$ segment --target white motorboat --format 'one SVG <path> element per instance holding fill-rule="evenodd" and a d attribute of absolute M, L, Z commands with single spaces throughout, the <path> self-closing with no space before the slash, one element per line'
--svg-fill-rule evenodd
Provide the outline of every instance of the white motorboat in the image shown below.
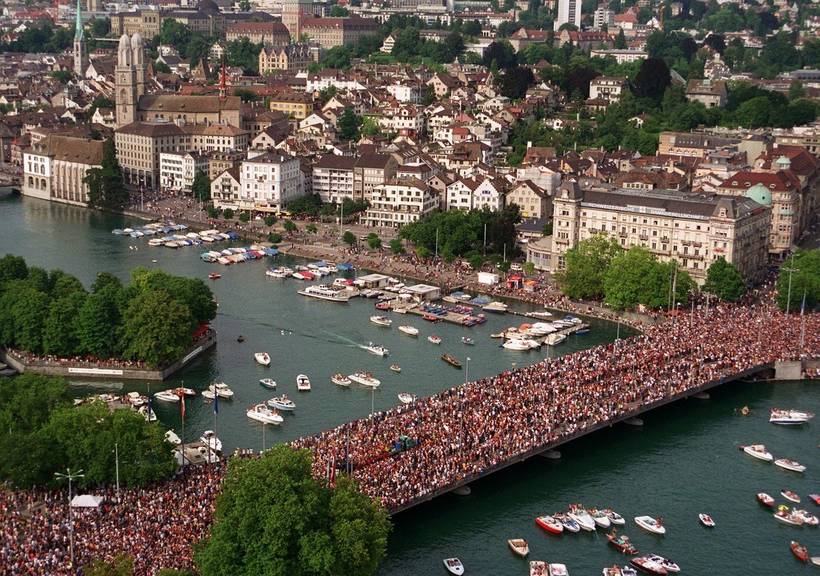
<path fill-rule="evenodd" d="M 809 412 L 794 410 L 788 410 L 773 408 L 770 414 L 770 423 L 781 425 L 801 425 L 807 422 L 814 417 L 814 414 Z"/>
<path fill-rule="evenodd" d="M 457 558 L 448 558 L 443 560 L 443 564 L 448 572 L 456 576 L 462 576 L 464 573 L 464 567 L 461 561 Z"/>
<path fill-rule="evenodd" d="M 427 340 L 431 343 L 438 345 L 440 344 L 442 340 L 440 336 L 435 335 L 431 335 L 427 337 Z"/>
<path fill-rule="evenodd" d="M 222 443 L 220 439 L 215 435 L 214 431 L 210 430 L 205 430 L 200 438 L 201 443 L 202 442 L 212 450 L 216 452 L 222 452 Z"/>
<path fill-rule="evenodd" d="M 311 391 L 311 385 L 309 377 L 303 374 L 299 374 L 296 379 L 297 387 L 297 391 Z"/>
<path fill-rule="evenodd" d="M 529 554 L 529 549 L 527 541 L 518 537 L 517 539 L 508 539 L 507 542 L 510 549 L 517 555 L 523 558 Z"/>
<path fill-rule="evenodd" d="M 407 335 L 412 336 L 418 336 L 419 330 L 413 326 L 407 325 L 402 325 L 398 327 L 399 331 Z"/>
<path fill-rule="evenodd" d="M 335 373 L 337 374 L 332 375 L 330 379 L 332 383 L 337 385 L 346 387 L 350 385 L 351 381 L 349 378 L 340 373 Z"/>
<path fill-rule="evenodd" d="M 803 519 L 801 515 L 789 510 L 788 506 L 782 505 L 778 511 L 773 514 L 775 519 L 785 524 L 795 526 L 803 526 Z"/>
<path fill-rule="evenodd" d="M 547 311 L 535 311 L 527 313 L 527 317 L 528 316 L 540 319 L 544 319 L 549 318 L 553 316 L 553 314 Z"/>
<path fill-rule="evenodd" d="M 283 418 L 278 413 L 275 409 L 271 408 L 264 403 L 259 403 L 247 410 L 246 413 L 247 417 L 253 420 L 260 422 L 264 424 L 279 425 L 283 422 Z"/>
<path fill-rule="evenodd" d="M 552 516 L 547 515 L 537 517 L 535 520 L 536 525 L 548 532 L 552 534 L 561 534 L 565 530 L 560 520 Z"/>
<path fill-rule="evenodd" d="M 399 393 L 398 396 L 399 401 L 403 404 L 410 404 L 416 400 L 416 396 L 408 393 Z"/>
<path fill-rule="evenodd" d="M 587 511 L 593 519 L 597 526 L 604 528 L 608 528 L 611 526 L 611 522 L 609 518 L 606 513 L 600 510 L 595 509 L 591 509 Z"/>
<path fill-rule="evenodd" d="M 647 556 L 647 559 L 660 565 L 669 572 L 675 573 L 680 572 L 680 567 L 675 563 L 669 559 L 655 554 L 651 554 Z"/>
<path fill-rule="evenodd" d="M 715 522 L 710 515 L 701 512 L 698 516 L 700 521 L 703 525 L 707 527 L 712 528 L 716 526 Z"/>
<path fill-rule="evenodd" d="M 179 446 L 182 442 L 179 436 L 172 430 L 165 431 L 164 437 L 165 441 L 175 446 Z"/>
<path fill-rule="evenodd" d="M 660 520 L 649 516 L 639 516 L 634 518 L 635 523 L 640 527 L 645 530 L 652 533 L 662 535 L 666 533 L 666 529 Z"/>
<path fill-rule="evenodd" d="M 554 514 L 553 518 L 559 521 L 562 525 L 563 529 L 569 532 L 575 533 L 579 532 L 581 528 L 578 524 L 574 519 L 570 518 L 565 514 Z"/>
<path fill-rule="evenodd" d="M 298 291 L 298 294 L 305 296 L 322 300 L 343 303 L 348 302 L 351 296 L 351 292 L 345 289 L 334 289 L 331 287 L 324 285 L 315 285 L 307 287 L 303 290 Z"/>
<path fill-rule="evenodd" d="M 556 346 L 564 342 L 567 338 L 566 334 L 555 333 L 551 333 L 546 336 L 544 341 L 546 345 L 552 346 Z"/>
<path fill-rule="evenodd" d="M 198 394 L 196 391 L 190 388 L 183 387 L 179 387 L 171 390 L 178 395 L 183 395 L 189 397 L 194 397 Z"/>
<path fill-rule="evenodd" d="M 474 345 L 475 343 L 473 339 L 465 336 L 461 338 L 462 343 L 466 345 Z"/>
<path fill-rule="evenodd" d="M 788 459 L 778 459 L 774 461 L 775 465 L 781 468 L 792 471 L 801 473 L 806 470 L 806 466 L 799 463 L 799 462 Z"/>
<path fill-rule="evenodd" d="M 602 576 L 637 576 L 637 573 L 635 569 L 629 566 L 624 566 L 620 567 L 616 565 L 612 565 L 614 566 L 603 568 L 602 572 Z"/>
<path fill-rule="evenodd" d="M 392 324 L 392 320 L 385 316 L 379 316 L 375 315 L 370 317 L 370 321 L 375 324 L 386 327 L 390 327 Z"/>
<path fill-rule="evenodd" d="M 355 383 L 357 383 L 368 387 L 375 388 L 379 386 L 381 382 L 369 373 L 361 372 L 357 372 L 348 376 L 349 380 Z"/>
<path fill-rule="evenodd" d="M 621 515 L 614 511 L 610 509 L 605 509 L 604 512 L 610 520 L 611 524 L 616 525 L 625 525 L 626 521 Z"/>
<path fill-rule="evenodd" d="M 224 399 L 230 399 L 234 397 L 234 392 L 223 382 L 215 382 L 217 383 L 209 384 L 208 391 L 217 396 Z M 203 397 L 205 394 L 203 391 Z"/>
<path fill-rule="evenodd" d="M 565 564 L 559 563 L 549 563 L 549 576 L 569 576 L 568 570 Z"/>
<path fill-rule="evenodd" d="M 518 351 L 525 351 L 532 350 L 528 340 L 516 338 L 505 341 L 502 345 L 503 349 Z"/>
<path fill-rule="evenodd" d="M 660 576 L 666 576 L 668 572 L 662 565 L 649 559 L 647 556 L 633 558 L 630 562 L 643 572 Z"/>
<path fill-rule="evenodd" d="M 267 405 L 278 410 L 287 411 L 291 411 L 295 410 L 296 405 L 293 401 L 288 398 L 286 394 L 279 397 L 275 397 L 267 401 Z"/>
<path fill-rule="evenodd" d="M 816 516 L 812 514 L 805 510 L 799 509 L 793 510 L 793 514 L 799 517 L 805 525 L 810 526 L 818 526 L 820 523 L 820 519 Z"/>
<path fill-rule="evenodd" d="M 175 403 L 180 401 L 180 396 L 176 392 L 169 390 L 164 390 L 154 394 L 155 399 L 167 402 L 175 402 Z"/>
<path fill-rule="evenodd" d="M 576 521 L 581 528 L 586 531 L 596 531 L 596 522 L 584 508 L 576 507 L 570 510 L 567 515 L 572 519 Z"/>
<path fill-rule="evenodd" d="M 529 567 L 529 572 L 530 576 L 548 576 L 548 566 L 546 562 L 542 561 L 537 561 L 533 560 L 535 561 L 530 561 Z"/>
<path fill-rule="evenodd" d="M 263 386 L 269 389 L 276 389 L 277 385 L 276 381 L 270 378 L 263 378 L 259 380 L 259 383 Z"/>
<path fill-rule="evenodd" d="M 269 354 L 266 352 L 258 352 L 253 355 L 257 363 L 264 366 L 270 366 L 271 360 Z"/>
<path fill-rule="evenodd" d="M 482 307 L 483 311 L 502 313 L 506 312 L 508 308 L 508 305 L 502 302 L 494 301 L 487 304 Z"/>
<path fill-rule="evenodd" d="M 139 392 L 134 391 L 126 394 L 125 397 L 126 401 L 132 405 L 133 407 L 138 408 L 146 404 L 149 399 L 145 396 L 140 394 Z"/>
<path fill-rule="evenodd" d="M 389 356 L 389 349 L 383 346 L 379 345 L 375 345 L 371 342 L 365 349 L 370 353 L 375 355 L 382 356 Z"/>
<path fill-rule="evenodd" d="M 773 461 L 773 456 L 766 450 L 765 445 L 759 444 L 744 446 L 742 448 L 745 453 L 757 459 L 769 462 Z"/>
<path fill-rule="evenodd" d="M 147 422 L 153 422 L 157 421 L 157 417 L 154 411 L 148 405 L 144 405 L 138 408 L 138 413 L 144 417 Z"/>
<path fill-rule="evenodd" d="M 780 491 L 781 496 L 787 500 L 793 503 L 800 503 L 801 499 L 799 495 L 795 492 L 788 489 L 784 489 Z"/>

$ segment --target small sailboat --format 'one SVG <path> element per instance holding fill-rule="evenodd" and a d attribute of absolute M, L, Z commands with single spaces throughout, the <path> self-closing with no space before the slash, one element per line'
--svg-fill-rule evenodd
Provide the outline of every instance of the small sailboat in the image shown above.
<path fill-rule="evenodd" d="M 711 528 L 715 527 L 716 524 L 710 515 L 701 512 L 698 516 L 701 523 L 705 526 Z"/>
<path fill-rule="evenodd" d="M 350 385 L 351 381 L 349 378 L 340 373 L 337 373 L 331 376 L 331 382 L 337 385 L 347 387 Z"/>
<path fill-rule="evenodd" d="M 269 354 L 266 352 L 258 352 L 253 355 L 257 363 L 264 366 L 270 366 L 271 360 Z"/>
<path fill-rule="evenodd" d="M 311 391 L 311 385 L 309 377 L 303 374 L 299 374 L 296 379 L 297 387 L 297 391 Z"/>
<path fill-rule="evenodd" d="M 399 401 L 403 404 L 410 404 L 416 400 L 416 396 L 408 393 L 399 393 L 398 396 Z"/>
<path fill-rule="evenodd" d="M 527 541 L 519 538 L 520 539 L 511 539 L 507 540 L 508 545 L 513 552 L 514 553 L 522 558 L 527 556 L 529 553 L 529 549 Z"/>
<path fill-rule="evenodd" d="M 263 378 L 259 380 L 259 383 L 263 386 L 269 389 L 276 389 L 277 385 L 276 381 L 270 378 Z"/>
<path fill-rule="evenodd" d="M 448 558 L 443 560 L 444 565 L 447 571 L 452 574 L 456 576 L 462 576 L 464 573 L 464 567 L 461 561 L 457 558 Z"/>

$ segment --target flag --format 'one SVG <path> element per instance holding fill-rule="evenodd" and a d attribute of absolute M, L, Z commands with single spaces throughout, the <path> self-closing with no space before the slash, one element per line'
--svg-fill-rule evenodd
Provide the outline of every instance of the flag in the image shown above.
<path fill-rule="evenodd" d="M 216 390 L 214 393 L 214 399 L 213 410 L 214 414 L 218 414 L 219 410 L 218 404 L 219 406 L 218 398 L 220 397 L 216 394 Z"/>
<path fill-rule="evenodd" d="M 181 408 L 181 417 L 184 422 L 186 411 L 185 401 L 185 397 L 184 393 L 180 392 Z"/>

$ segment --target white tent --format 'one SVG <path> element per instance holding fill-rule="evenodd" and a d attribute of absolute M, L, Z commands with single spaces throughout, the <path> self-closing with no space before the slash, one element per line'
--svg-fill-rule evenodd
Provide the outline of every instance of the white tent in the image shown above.
<path fill-rule="evenodd" d="M 71 507 L 80 508 L 98 508 L 104 499 L 103 497 L 86 494 L 84 495 L 78 495 L 74 497 L 71 501 Z"/>

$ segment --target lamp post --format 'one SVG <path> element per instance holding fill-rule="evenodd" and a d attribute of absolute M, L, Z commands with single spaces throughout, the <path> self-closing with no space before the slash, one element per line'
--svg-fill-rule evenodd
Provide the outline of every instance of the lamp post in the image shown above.
<path fill-rule="evenodd" d="M 55 477 L 59 480 L 68 480 L 69 488 L 68 498 L 69 516 L 69 541 L 70 559 L 72 570 L 74 566 L 74 555 L 73 534 L 74 530 L 73 519 L 73 509 L 71 505 L 72 495 L 72 486 L 73 480 L 84 477 L 83 470 L 73 473 L 69 467 L 65 473 L 55 473 Z"/>
<path fill-rule="evenodd" d="M 119 443 L 115 442 L 115 465 L 116 485 L 116 489 L 117 503 L 120 503 L 120 492 L 119 469 L 118 448 L 118 444 Z"/>
<path fill-rule="evenodd" d="M 787 296 L 786 315 L 788 315 L 790 311 L 790 305 L 792 282 L 792 276 L 794 272 L 799 272 L 799 269 L 794 268 L 793 263 L 793 255 L 792 257 L 792 263 L 789 268 L 783 268 L 783 270 L 789 273 L 788 285 Z"/>
<path fill-rule="evenodd" d="M 468 377 L 469 373 L 469 363 L 471 360 L 470 356 L 466 357 L 465 368 L 465 384 L 468 383 L 469 379 Z"/>

